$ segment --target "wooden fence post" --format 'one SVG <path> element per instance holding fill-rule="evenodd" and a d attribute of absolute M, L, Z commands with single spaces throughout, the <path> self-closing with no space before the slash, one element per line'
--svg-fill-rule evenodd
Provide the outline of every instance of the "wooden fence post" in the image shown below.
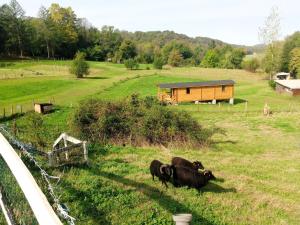
<path fill-rule="evenodd" d="M 54 164 L 54 160 L 53 153 L 52 152 L 48 152 L 48 156 L 49 164 L 51 167 L 54 166 L 55 162 Z"/>
<path fill-rule="evenodd" d="M 65 152 L 66 160 L 68 161 L 69 160 L 69 156 L 68 151 Z M 67 142 L 66 137 L 63 138 L 64 142 L 64 146 L 67 147 Z"/>
<path fill-rule="evenodd" d="M 89 161 L 88 160 L 88 151 L 86 147 L 86 141 L 83 141 L 84 157 L 85 162 Z"/>

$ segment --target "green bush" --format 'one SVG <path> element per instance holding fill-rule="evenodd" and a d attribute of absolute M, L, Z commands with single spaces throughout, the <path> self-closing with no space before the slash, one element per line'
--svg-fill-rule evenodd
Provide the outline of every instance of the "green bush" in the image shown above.
<path fill-rule="evenodd" d="M 124 61 L 125 68 L 126 67 L 128 69 L 132 70 L 140 68 L 139 67 L 139 65 L 136 59 L 133 59 L 131 58 Z"/>
<path fill-rule="evenodd" d="M 77 52 L 70 68 L 70 73 L 75 74 L 77 78 L 81 78 L 85 75 L 88 75 L 89 71 L 89 65 L 85 60 L 85 53 L 81 52 Z"/>
<path fill-rule="evenodd" d="M 249 60 L 243 61 L 242 66 L 242 68 L 246 70 L 254 73 L 258 69 L 260 65 L 258 60 L 257 58 L 253 58 Z"/>
<path fill-rule="evenodd" d="M 276 88 L 276 84 L 274 80 L 269 80 L 268 82 L 270 87 L 273 89 L 275 89 Z"/>
<path fill-rule="evenodd" d="M 147 97 L 141 100 L 137 95 L 133 95 L 129 98 L 118 102 L 108 102 L 100 100 L 89 100 L 82 102 L 76 111 L 73 118 L 73 130 L 85 139 L 103 144 L 113 144 L 122 145 L 127 144 L 135 146 L 154 145 L 174 146 L 187 147 L 201 146 L 209 143 L 211 137 L 214 132 L 205 129 L 189 114 L 183 111 L 176 111 L 164 106 L 160 105 L 156 99 L 152 97 Z"/>
<path fill-rule="evenodd" d="M 220 59 L 220 55 L 216 50 L 212 49 L 211 49 L 207 51 L 204 57 L 201 62 L 201 67 L 210 68 L 214 68 L 219 66 Z"/>
<path fill-rule="evenodd" d="M 183 63 L 183 58 L 181 53 L 177 50 L 172 50 L 169 55 L 168 60 L 168 64 L 174 67 L 178 67 L 182 65 Z"/>
<path fill-rule="evenodd" d="M 43 117 L 39 114 L 34 112 L 30 112 L 25 115 L 25 129 L 29 131 L 28 134 L 29 139 L 33 145 L 37 147 L 42 148 L 46 147 L 46 139 L 44 123 Z"/>
<path fill-rule="evenodd" d="M 162 69 L 164 64 L 164 61 L 162 57 L 155 57 L 153 63 L 154 68 L 157 69 Z"/>

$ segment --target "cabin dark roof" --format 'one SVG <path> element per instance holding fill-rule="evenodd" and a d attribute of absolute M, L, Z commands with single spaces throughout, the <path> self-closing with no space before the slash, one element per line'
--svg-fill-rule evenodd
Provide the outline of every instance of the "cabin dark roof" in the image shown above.
<path fill-rule="evenodd" d="M 213 81 L 195 82 L 191 82 L 173 83 L 165 83 L 159 84 L 157 85 L 161 88 L 182 88 L 199 87 L 215 86 L 226 85 L 233 85 L 236 83 L 232 80 L 215 80 Z"/>

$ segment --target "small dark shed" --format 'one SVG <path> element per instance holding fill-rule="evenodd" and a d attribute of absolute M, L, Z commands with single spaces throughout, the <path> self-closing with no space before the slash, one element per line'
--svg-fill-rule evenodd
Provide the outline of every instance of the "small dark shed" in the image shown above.
<path fill-rule="evenodd" d="M 42 113 L 43 114 L 51 112 L 53 109 L 53 104 L 51 103 L 34 103 L 34 111 L 38 113 Z"/>

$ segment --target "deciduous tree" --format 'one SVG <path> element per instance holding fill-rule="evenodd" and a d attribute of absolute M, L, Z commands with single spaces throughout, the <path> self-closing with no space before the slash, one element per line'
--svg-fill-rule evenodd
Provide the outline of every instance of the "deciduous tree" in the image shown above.
<path fill-rule="evenodd" d="M 266 18 L 264 25 L 264 26 L 259 28 L 259 37 L 267 46 L 267 53 L 264 62 L 268 66 L 265 66 L 266 70 L 270 75 L 270 79 L 272 78 L 272 74 L 277 71 L 278 68 L 277 63 L 278 63 L 276 57 L 280 57 L 278 55 L 278 45 L 276 44 L 280 36 L 280 19 L 278 9 L 277 7 L 273 7 L 272 6 L 270 15 Z"/>
<path fill-rule="evenodd" d="M 291 73 L 295 76 L 299 77 L 300 73 L 300 47 L 296 48 L 295 48 L 291 51 L 290 56 L 289 69 Z"/>
<path fill-rule="evenodd" d="M 121 55 L 121 59 L 124 60 L 132 58 L 135 58 L 137 55 L 137 50 L 136 46 L 134 42 L 130 40 L 124 40 L 121 45 L 119 49 L 119 51 Z"/>
<path fill-rule="evenodd" d="M 88 75 L 89 71 L 89 65 L 85 60 L 85 53 L 81 52 L 77 52 L 71 66 L 70 71 L 72 74 L 76 75 L 77 78 L 81 78 L 85 75 Z"/>
<path fill-rule="evenodd" d="M 178 50 L 175 49 L 171 51 L 168 58 L 168 64 L 172 66 L 177 67 L 181 65 L 182 65 L 183 61 L 183 58 L 181 54 Z"/>
<path fill-rule="evenodd" d="M 8 52 L 19 52 L 19 57 L 23 57 L 24 42 L 25 26 L 24 19 L 25 21 L 25 12 L 20 5 L 16 0 L 11 0 L 11 1 L 8 6 L 6 4 L 2 6 L 0 12 L 1 22 L 2 26 L 6 32 L 7 36 L 6 47 L 8 50 Z"/>
<path fill-rule="evenodd" d="M 292 36 L 287 37 L 284 43 L 281 56 L 281 64 L 280 68 L 282 71 L 289 72 L 289 65 L 291 58 L 291 52 L 292 52 L 294 48 L 296 48 L 300 47 L 300 31 L 298 31 L 291 35 Z"/>
<path fill-rule="evenodd" d="M 212 50 L 208 50 L 205 55 L 201 63 L 201 65 L 202 67 L 213 68 L 218 66 L 220 61 L 219 55 L 215 49 L 210 49 Z"/>

